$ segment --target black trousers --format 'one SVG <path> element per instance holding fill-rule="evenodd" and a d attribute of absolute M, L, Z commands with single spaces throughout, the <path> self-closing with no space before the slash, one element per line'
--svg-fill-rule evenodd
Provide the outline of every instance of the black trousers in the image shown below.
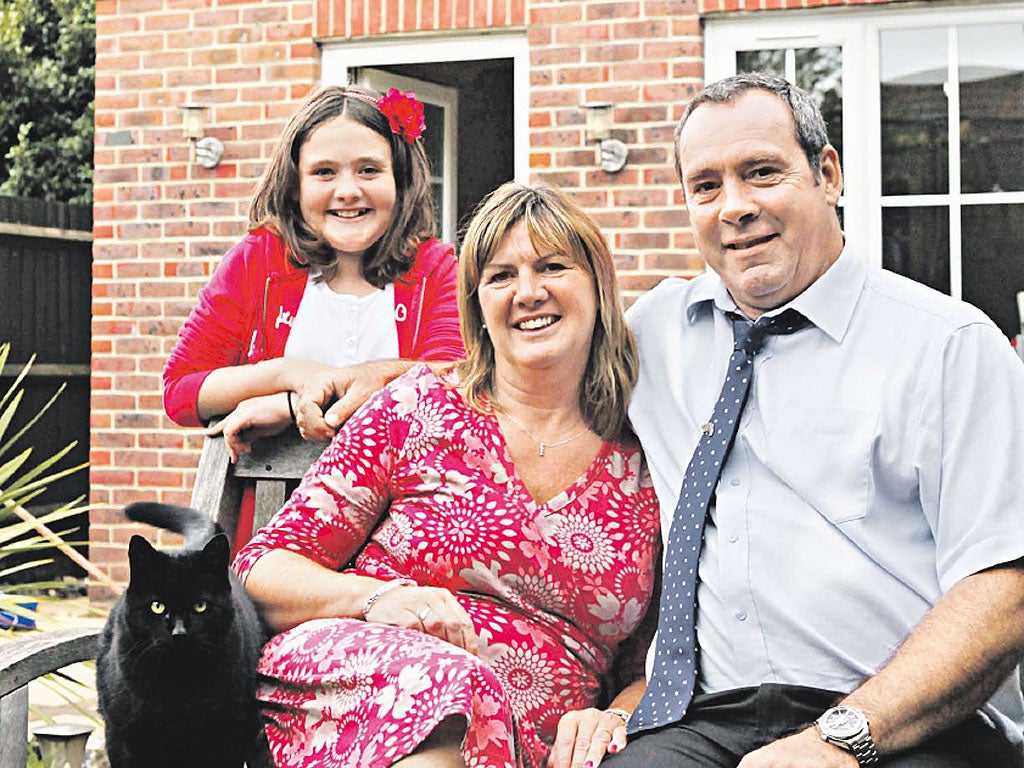
<path fill-rule="evenodd" d="M 601 768 L 734 768 L 744 755 L 766 744 L 807 727 L 826 709 L 842 698 L 844 694 L 813 688 L 765 683 L 759 687 L 695 696 L 682 722 L 632 737 L 624 751 L 601 762 Z M 977 714 L 967 720 L 912 750 L 884 757 L 879 764 L 887 768 L 1024 768 L 1024 754 Z"/>

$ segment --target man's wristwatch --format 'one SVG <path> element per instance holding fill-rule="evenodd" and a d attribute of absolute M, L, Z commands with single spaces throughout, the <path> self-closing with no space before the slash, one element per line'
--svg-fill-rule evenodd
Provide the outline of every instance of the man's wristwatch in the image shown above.
<path fill-rule="evenodd" d="M 870 732 L 869 723 L 864 714 L 857 708 L 845 705 L 840 705 L 826 710 L 816 722 L 821 738 L 853 754 L 861 767 L 878 764 L 878 754 Z"/>

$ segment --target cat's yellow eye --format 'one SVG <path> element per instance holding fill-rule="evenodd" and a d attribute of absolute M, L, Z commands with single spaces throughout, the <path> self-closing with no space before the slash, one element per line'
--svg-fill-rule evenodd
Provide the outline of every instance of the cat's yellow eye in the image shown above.
<path fill-rule="evenodd" d="M 151 612 L 157 615 L 161 615 L 165 613 L 167 607 L 161 602 L 157 601 L 153 601 L 150 606 Z"/>
<path fill-rule="evenodd" d="M 206 611 L 207 605 L 206 601 L 200 601 L 194 604 L 193 609 L 196 613 L 202 613 Z"/>

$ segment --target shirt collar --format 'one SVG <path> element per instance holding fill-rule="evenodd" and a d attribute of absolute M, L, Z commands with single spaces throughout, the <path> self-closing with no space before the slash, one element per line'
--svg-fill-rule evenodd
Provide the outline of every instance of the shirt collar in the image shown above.
<path fill-rule="evenodd" d="M 846 245 L 839 257 L 824 274 L 790 302 L 766 314 L 776 315 L 789 308 L 798 310 L 813 324 L 837 342 L 841 342 L 849 326 L 867 276 L 866 264 Z M 687 319 L 692 325 L 702 311 L 710 311 L 712 305 L 723 312 L 736 312 L 738 308 L 720 277 L 708 267 L 705 276 L 688 296 L 685 309 Z"/>

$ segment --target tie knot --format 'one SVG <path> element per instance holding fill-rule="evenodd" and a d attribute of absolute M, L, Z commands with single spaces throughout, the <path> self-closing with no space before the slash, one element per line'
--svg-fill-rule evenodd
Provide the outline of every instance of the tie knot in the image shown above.
<path fill-rule="evenodd" d="M 788 309 L 777 316 L 769 317 L 763 316 L 753 323 L 738 314 L 729 313 L 733 323 L 734 339 L 734 348 L 747 354 L 756 355 L 761 349 L 766 335 L 770 334 L 779 335 L 788 335 L 798 330 L 808 324 L 808 319 L 795 309 Z"/>

